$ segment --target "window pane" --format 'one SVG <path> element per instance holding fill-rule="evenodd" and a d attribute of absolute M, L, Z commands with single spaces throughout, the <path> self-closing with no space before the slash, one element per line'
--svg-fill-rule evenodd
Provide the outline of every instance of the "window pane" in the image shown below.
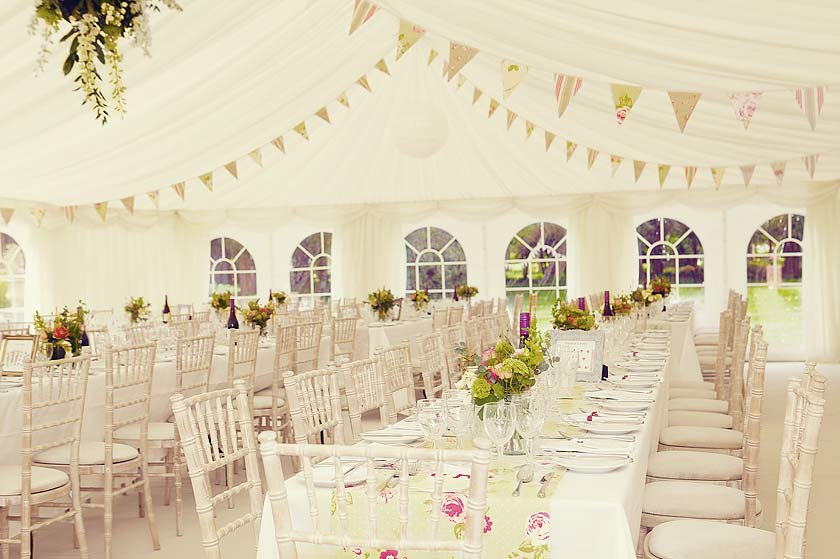
<path fill-rule="evenodd" d="M 465 264 L 457 264 L 453 265 L 445 265 L 446 285 L 447 290 L 452 290 L 457 285 L 463 285 L 467 284 L 467 269 Z"/>
<path fill-rule="evenodd" d="M 419 278 L 420 282 L 419 287 L 421 289 L 440 289 L 442 285 L 442 278 L 441 265 L 419 265 Z"/>
<path fill-rule="evenodd" d="M 767 267 L 772 264 L 772 259 L 769 257 L 747 257 L 747 283 L 768 283 L 768 276 Z"/>
<path fill-rule="evenodd" d="M 234 294 L 234 278 L 233 273 L 217 273 L 213 275 L 215 287 L 215 292 L 220 292 L 229 291 Z"/>
<path fill-rule="evenodd" d="M 465 261 L 466 259 L 465 254 L 459 242 L 456 240 L 442 253 L 444 261 L 456 262 L 457 261 Z"/>
<path fill-rule="evenodd" d="M 660 222 L 659 218 L 655 218 L 640 225 L 637 229 L 637 233 L 651 244 L 652 244 L 660 240 Z"/>
<path fill-rule="evenodd" d="M 556 277 L 556 265 L 552 262 L 532 262 L 530 268 L 532 280 L 534 286 L 554 286 Z"/>
<path fill-rule="evenodd" d="M 439 228 L 434 227 L 430 227 L 431 248 L 438 250 L 441 250 L 452 238 L 451 234 Z"/>
<path fill-rule="evenodd" d="M 792 241 L 788 241 L 783 244 L 780 248 L 780 252 L 785 253 L 802 253 L 802 247 L 799 243 Z"/>
<path fill-rule="evenodd" d="M 239 253 L 244 247 L 237 241 L 233 239 L 229 238 L 223 238 L 224 252 L 224 257 L 233 261 Z"/>
<path fill-rule="evenodd" d="M 255 270 L 256 268 L 254 261 L 249 251 L 245 250 L 247 251 L 243 251 L 235 263 L 236 265 L 236 269 L 241 271 L 246 270 Z"/>
<path fill-rule="evenodd" d="M 0 308 L 7 308 L 12 306 L 15 304 L 12 300 L 12 292 L 11 294 L 12 287 L 5 281 L 0 281 Z"/>
<path fill-rule="evenodd" d="M 566 236 L 566 230 L 562 227 L 553 223 L 547 222 L 543 224 L 544 230 L 544 244 L 553 248 Z"/>
<path fill-rule="evenodd" d="M 530 253 L 530 248 L 526 246 L 516 238 L 513 238 L 509 244 L 506 253 L 506 259 L 508 260 L 527 259 Z"/>
<path fill-rule="evenodd" d="M 802 240 L 804 235 L 804 223 L 805 219 L 804 216 L 797 214 L 793 214 L 791 219 L 792 223 L 792 230 L 790 236 L 796 239 Z"/>
<path fill-rule="evenodd" d="M 646 256 L 648 251 L 649 247 L 642 239 L 637 239 L 637 241 L 639 253 L 640 256 Z"/>
<path fill-rule="evenodd" d="M 650 274 L 651 278 L 658 276 L 665 276 L 673 283 L 677 282 L 675 274 L 676 268 L 676 259 L 671 259 L 650 259 L 650 266 L 651 270 Z"/>
<path fill-rule="evenodd" d="M 405 246 L 406 258 L 406 262 L 408 263 L 414 263 L 418 255 L 417 254 L 407 243 Z"/>
<path fill-rule="evenodd" d="M 253 296 L 257 294 L 256 279 L 256 273 L 241 273 L 237 275 L 238 291 L 238 296 Z"/>
<path fill-rule="evenodd" d="M 25 260 L 23 252 L 19 251 L 16 256 L 12 264 L 12 269 L 13 273 L 18 274 L 25 274 Z"/>
<path fill-rule="evenodd" d="M 331 290 L 331 275 L 330 270 L 317 270 L 313 272 L 314 284 L 314 293 L 329 293 Z"/>
<path fill-rule="evenodd" d="M 221 238 L 217 238 L 212 240 L 210 244 L 211 250 L 211 260 L 219 260 L 222 256 L 221 242 Z"/>
<path fill-rule="evenodd" d="M 330 263 L 330 261 L 329 257 L 325 256 L 321 256 L 317 258 L 316 258 L 311 266 L 316 267 L 329 267 Z"/>
<path fill-rule="evenodd" d="M 323 253 L 332 255 L 332 233 L 324 232 L 323 235 Z"/>
<path fill-rule="evenodd" d="M 510 288 L 515 287 L 528 287 L 528 272 L 529 268 L 527 262 L 513 262 L 505 264 L 505 269 L 506 287 Z"/>
<path fill-rule="evenodd" d="M 695 232 L 691 231 L 677 246 L 677 252 L 681 255 L 700 255 L 704 254 L 702 244 L 697 236 Z"/>
<path fill-rule="evenodd" d="M 649 267 L 649 259 L 641 259 L 639 267 L 639 278 L 638 285 L 645 285 L 647 282 L 647 271 Z"/>
<path fill-rule="evenodd" d="M 673 219 L 665 218 L 664 221 L 664 239 L 673 244 L 676 244 L 679 239 L 689 230 L 688 226 L 681 222 Z"/>
<path fill-rule="evenodd" d="M 679 284 L 702 284 L 704 281 L 704 275 L 703 258 L 687 258 L 679 257 Z"/>
<path fill-rule="evenodd" d="M 764 336 L 770 346 L 788 349 L 802 348 L 804 344 L 803 331 L 803 317 L 801 301 L 802 291 L 801 286 L 784 286 L 776 288 L 768 286 L 749 286 L 748 291 L 748 311 L 754 322 L 762 324 Z"/>
<path fill-rule="evenodd" d="M 567 261 L 559 261 L 556 265 L 556 273 L 558 274 L 558 278 L 559 286 L 567 286 Z"/>
<path fill-rule="evenodd" d="M 233 265 L 229 262 L 225 260 L 221 260 L 215 264 L 213 270 L 217 272 L 228 271 L 233 271 L 234 269 Z"/>
<path fill-rule="evenodd" d="M 427 248 L 427 232 L 426 228 L 421 228 L 412 232 L 405 238 L 408 243 L 418 251 L 421 251 Z"/>
<path fill-rule="evenodd" d="M 753 235 L 748 245 L 747 250 L 747 254 L 768 254 L 772 252 L 775 245 L 775 242 L 770 239 L 762 230 L 756 230 Z"/>
<path fill-rule="evenodd" d="M 301 248 L 296 248 L 292 256 L 292 268 L 305 268 L 310 265 L 311 259 Z"/>
<path fill-rule="evenodd" d="M 294 271 L 290 273 L 291 291 L 300 294 L 307 294 L 311 293 L 310 282 L 310 272 L 306 271 Z"/>
<path fill-rule="evenodd" d="M 406 276 L 406 290 L 411 291 L 416 290 L 416 266 L 408 266 Z"/>
<path fill-rule="evenodd" d="M 785 256 L 778 258 L 778 263 L 781 269 L 781 276 L 782 282 L 786 282 L 801 283 L 802 279 L 802 256 Z"/>
<path fill-rule="evenodd" d="M 438 263 L 442 261 L 441 257 L 435 252 L 425 252 L 420 255 L 418 262 L 427 263 Z"/>
<path fill-rule="evenodd" d="M 672 257 L 676 255 L 673 249 L 667 245 L 662 244 L 653 246 L 650 250 L 650 256 L 667 256 Z"/>
<path fill-rule="evenodd" d="M 540 223 L 533 223 L 521 229 L 517 234 L 528 246 L 532 248 L 540 244 L 542 231 L 541 230 Z"/>
<path fill-rule="evenodd" d="M 313 255 L 313 256 L 321 253 L 322 246 L 320 233 L 316 233 L 306 237 L 306 238 L 301 241 L 300 246 Z"/>
<path fill-rule="evenodd" d="M 783 215 L 776 216 L 767 221 L 763 226 L 763 227 L 775 240 L 780 241 L 788 236 L 788 214 L 781 214 Z"/>

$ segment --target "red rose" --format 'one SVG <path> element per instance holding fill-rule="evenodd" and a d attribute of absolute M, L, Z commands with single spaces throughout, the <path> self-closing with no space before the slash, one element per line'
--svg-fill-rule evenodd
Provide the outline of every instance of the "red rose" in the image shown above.
<path fill-rule="evenodd" d="M 53 332 L 53 337 L 58 340 L 65 339 L 70 335 L 66 327 L 62 326 L 56 326 Z"/>

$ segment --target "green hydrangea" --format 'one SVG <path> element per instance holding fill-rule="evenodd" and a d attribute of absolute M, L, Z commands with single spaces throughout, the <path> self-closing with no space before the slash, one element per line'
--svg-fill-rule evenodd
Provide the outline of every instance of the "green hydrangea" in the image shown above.
<path fill-rule="evenodd" d="M 511 356 L 514 352 L 514 348 L 510 342 L 510 341 L 505 338 L 501 338 L 497 343 L 495 349 L 495 353 L 497 358 L 503 360 Z"/>
<path fill-rule="evenodd" d="M 473 382 L 472 387 L 472 393 L 474 398 L 478 400 L 486 398 L 490 395 L 492 386 L 483 378 L 478 378 Z"/>

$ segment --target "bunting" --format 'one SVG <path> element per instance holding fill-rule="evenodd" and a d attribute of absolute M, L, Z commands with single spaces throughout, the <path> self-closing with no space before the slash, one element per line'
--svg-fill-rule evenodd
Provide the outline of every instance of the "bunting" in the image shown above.
<path fill-rule="evenodd" d="M 528 67 L 524 65 L 508 60 L 502 60 L 501 63 L 503 98 L 509 97 L 514 90 L 524 78 L 528 71 Z"/>
<path fill-rule="evenodd" d="M 444 63 L 442 67 L 442 76 L 447 76 L 447 75 L 449 71 L 449 63 L 448 61 L 444 61 Z"/>
<path fill-rule="evenodd" d="M 817 118 L 821 111 L 824 100 L 824 87 L 819 86 L 817 87 L 802 88 L 795 90 L 795 97 L 797 104 L 806 117 L 808 121 L 812 131 L 815 130 Z"/>
<path fill-rule="evenodd" d="M 611 89 L 617 122 L 621 126 L 635 104 L 642 91 L 641 87 L 625 85 L 626 84 L 611 84 Z"/>
<path fill-rule="evenodd" d="M 431 49 L 428 57 L 427 64 L 427 65 L 431 65 L 432 63 L 438 55 L 438 53 L 435 49 Z"/>
<path fill-rule="evenodd" d="M 599 154 L 599 150 L 592 148 L 587 147 L 587 169 L 591 169 L 597 159 Z"/>
<path fill-rule="evenodd" d="M 814 155 L 803 156 L 803 162 L 807 171 L 808 171 L 810 178 L 813 180 L 817 163 L 819 158 L 819 153 Z"/>
<path fill-rule="evenodd" d="M 467 63 L 471 61 L 473 57 L 477 54 L 478 50 L 463 44 L 452 41 L 450 41 L 450 45 L 448 75 L 448 80 L 451 80 Z"/>
<path fill-rule="evenodd" d="M 99 216 L 104 224 L 107 218 L 108 202 L 104 201 L 105 202 L 99 202 L 94 204 L 94 207 L 99 215 Z"/>
<path fill-rule="evenodd" d="M 31 214 L 35 220 L 37 226 L 40 227 L 46 214 L 46 209 L 42 208 L 34 208 L 31 210 Z"/>
<path fill-rule="evenodd" d="M 260 148 L 257 148 L 248 153 L 248 156 L 260 167 L 262 167 L 262 153 Z"/>
<path fill-rule="evenodd" d="M 786 161 L 778 161 L 770 164 L 772 172 L 776 179 L 777 185 L 781 186 L 783 182 L 784 174 L 786 165 Z"/>
<path fill-rule="evenodd" d="M 614 155 L 610 155 L 611 176 L 614 177 L 623 160 L 623 158 L 619 156 Z"/>
<path fill-rule="evenodd" d="M 637 183 L 646 165 L 645 161 L 634 160 L 633 164 L 634 166 L 634 182 Z"/>
<path fill-rule="evenodd" d="M 238 179 L 237 164 L 236 160 L 231 161 L 231 162 L 224 164 L 224 168 L 235 178 L 233 179 Z"/>
<path fill-rule="evenodd" d="M 309 140 L 309 138 L 305 123 L 306 122 L 302 121 L 296 125 L 293 130 L 306 140 Z"/>
<path fill-rule="evenodd" d="M 204 174 L 203 174 L 198 177 L 199 179 L 209 191 L 213 192 L 213 172 L 209 172 Z"/>
<path fill-rule="evenodd" d="M 691 188 L 694 179 L 696 174 L 697 168 L 698 167 L 688 166 L 684 168 L 685 172 L 685 177 L 688 190 Z"/>
<path fill-rule="evenodd" d="M 548 151 L 556 136 L 556 135 L 547 130 L 545 132 L 545 149 L 547 153 Z"/>
<path fill-rule="evenodd" d="M 353 34 L 358 28 L 372 17 L 376 11 L 377 7 L 373 3 L 366 0 L 355 0 L 353 12 L 350 25 L 349 34 Z"/>
<path fill-rule="evenodd" d="M 761 92 L 753 91 L 741 92 L 731 93 L 730 97 L 735 114 L 737 119 L 741 121 L 746 131 L 756 110 L 758 102 L 761 96 Z"/>
<path fill-rule="evenodd" d="M 715 185 L 715 189 L 719 191 L 726 169 L 725 167 L 711 167 L 710 170 L 713 181 Z"/>
<path fill-rule="evenodd" d="M 466 82 L 466 78 L 461 74 L 459 74 L 458 77 L 457 82 L 456 89 L 460 89 Z"/>
<path fill-rule="evenodd" d="M 571 158 L 577 147 L 577 144 L 568 140 L 566 142 L 566 161 L 568 162 Z"/>
<path fill-rule="evenodd" d="M 526 136 L 526 140 L 530 138 L 533 133 L 535 129 L 535 125 L 532 121 L 526 120 L 525 125 Z"/>
<path fill-rule="evenodd" d="M 181 200 L 185 200 L 185 182 L 182 181 L 171 185 L 172 190 L 175 191 Z"/>
<path fill-rule="evenodd" d="M 744 187 L 748 187 L 752 177 L 755 169 L 755 164 L 751 165 L 746 165 L 740 166 L 744 182 Z"/>
<path fill-rule="evenodd" d="M 75 220 L 76 206 L 65 206 L 64 209 L 66 218 L 69 223 L 73 224 Z"/>
<path fill-rule="evenodd" d="M 134 211 L 134 203 L 135 199 L 133 195 L 129 197 L 121 198 L 120 200 L 123 205 L 130 215 L 133 215 Z"/>
<path fill-rule="evenodd" d="M 508 130 L 510 129 L 513 123 L 516 119 L 518 115 L 509 109 L 506 109 L 506 125 Z"/>
<path fill-rule="evenodd" d="M 702 93 L 686 92 L 667 92 L 670 99 L 677 123 L 683 133 L 687 123 L 694 111 Z"/>
<path fill-rule="evenodd" d="M 356 83 L 362 87 L 369 92 L 372 92 L 372 90 L 367 79 L 366 75 L 362 75 L 361 77 L 357 79 L 355 83 Z"/>
<path fill-rule="evenodd" d="M 658 175 L 660 188 L 661 190 L 664 186 L 665 181 L 670 171 L 671 165 L 659 164 L 658 167 Z"/>
<path fill-rule="evenodd" d="M 555 74 L 555 95 L 557 104 L 558 118 L 563 115 L 570 102 L 572 97 L 578 92 L 582 84 L 582 78 L 560 74 Z"/>
<path fill-rule="evenodd" d="M 492 117 L 492 116 L 498 108 L 499 106 L 499 102 L 492 98 L 490 100 L 488 112 L 488 118 Z"/>
<path fill-rule="evenodd" d="M 158 208 L 159 204 L 159 191 L 152 191 L 147 193 L 148 198 L 149 197 L 153 204 L 155 208 Z"/>
<path fill-rule="evenodd" d="M 477 102 L 482 95 L 482 91 L 478 88 L 474 88 L 473 96 L 473 100 L 472 101 L 473 105 Z"/>
<path fill-rule="evenodd" d="M 397 42 L 396 60 L 398 60 L 425 34 L 425 30 L 405 20 L 400 20 Z"/>
<path fill-rule="evenodd" d="M 378 70 L 389 76 L 391 75 L 389 70 L 384 59 L 380 59 L 375 65 L 374 67 Z"/>
<path fill-rule="evenodd" d="M 323 120 L 327 123 L 330 123 L 330 119 L 328 111 L 326 107 L 322 107 L 322 108 L 317 111 L 316 111 L 315 115 L 322 119 Z"/>
<path fill-rule="evenodd" d="M 270 142 L 282 153 L 285 154 L 285 148 L 284 141 L 282 137 L 283 136 L 279 136 Z"/>
<path fill-rule="evenodd" d="M 9 224 L 15 211 L 15 208 L 0 208 L 0 217 L 1 215 L 3 220 L 6 225 Z"/>
<path fill-rule="evenodd" d="M 350 107 L 349 101 L 346 92 L 342 92 L 336 99 L 339 103 L 349 109 Z"/>

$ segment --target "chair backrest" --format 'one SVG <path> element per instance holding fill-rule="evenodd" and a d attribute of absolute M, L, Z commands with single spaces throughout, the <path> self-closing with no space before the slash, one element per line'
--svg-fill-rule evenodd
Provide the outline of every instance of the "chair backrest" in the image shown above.
<path fill-rule="evenodd" d="M 733 418 L 733 426 L 737 427 L 743 424 L 743 399 L 744 365 L 746 358 L 749 334 L 750 319 L 748 317 L 743 320 L 736 322 L 736 335 L 732 353 L 729 380 L 729 399 L 728 412 Z"/>
<path fill-rule="evenodd" d="M 215 343 L 215 338 L 213 334 L 179 339 L 176 343 L 176 355 L 175 359 L 176 377 L 176 392 L 188 397 L 206 392 L 208 388 Z"/>
<path fill-rule="evenodd" d="M 482 302 L 478 301 L 474 303 L 467 303 L 468 319 L 474 319 L 483 316 L 483 308 L 481 303 Z"/>
<path fill-rule="evenodd" d="M 301 445 L 277 444 L 274 432 L 260 434 L 260 449 L 266 473 L 267 496 L 271 507 L 279 556 L 285 559 L 298 559 L 298 544 L 316 544 L 323 556 L 323 546 L 350 548 L 387 549 L 416 550 L 433 552 L 435 557 L 451 556 L 458 553 L 465 559 L 479 559 L 483 552 L 484 515 L 486 510 L 489 457 L 489 442 L 477 438 L 474 451 L 416 449 L 404 447 Z M 310 530 L 295 529 L 280 456 L 301 457 L 309 508 Z M 374 459 L 391 462 L 399 473 L 398 495 L 390 500 L 391 506 L 381 504 L 377 478 L 374 473 Z M 369 471 L 361 497 L 352 505 L 345 483 L 345 472 L 341 458 L 364 460 Z M 443 535 L 449 528 L 441 525 L 442 508 L 445 504 L 444 498 L 459 499 L 465 511 L 464 530 L 461 539 Z M 469 498 L 450 489 L 444 494 L 445 467 L 456 463 L 469 464 Z M 317 491 L 313 472 L 313 459 L 331 458 L 335 464 L 335 490 Z M 435 475 L 431 493 L 410 491 L 410 462 L 416 462 L 417 468 Z M 409 515 L 411 500 L 431 503 L 431 516 L 426 505 L 416 509 L 423 511 L 413 518 Z M 355 518 L 365 518 L 359 530 L 349 530 L 348 519 L 351 512 Z M 321 521 L 325 518 L 335 517 L 328 524 Z"/>
<path fill-rule="evenodd" d="M 374 358 L 381 360 L 385 379 L 385 387 L 388 400 L 388 423 L 396 423 L 398 414 L 414 407 L 416 401 L 411 363 L 409 344 L 407 342 L 385 348 L 377 348 Z"/>
<path fill-rule="evenodd" d="M 379 410 L 380 422 L 382 427 L 388 425 L 388 407 L 385 392 L 385 380 L 381 361 L 374 359 L 366 359 L 342 364 L 340 371 L 347 400 L 350 420 L 350 429 L 349 433 L 354 443 L 360 440 L 363 429 L 361 415 L 369 411 Z"/>
<path fill-rule="evenodd" d="M 519 324 L 519 315 L 521 314 L 523 306 L 524 296 L 522 293 L 517 293 L 514 298 L 511 321 L 511 330 L 514 331 L 518 328 Z"/>
<path fill-rule="evenodd" d="M 750 390 L 746 406 L 744 434 L 742 487 L 745 498 L 745 521 L 747 526 L 755 528 L 758 502 L 758 471 L 761 423 L 765 378 L 765 370 L 767 355 L 767 343 L 759 339 L 756 343 L 756 348 L 750 364 Z"/>
<path fill-rule="evenodd" d="M 318 442 L 318 435 L 323 436 L 323 442 L 336 442 L 341 444 L 345 441 L 338 379 L 339 375 L 337 368 L 322 369 L 295 374 L 289 371 L 282 374 L 296 443 Z"/>
<path fill-rule="evenodd" d="M 227 375 L 227 388 L 233 388 L 236 380 L 244 379 L 250 391 L 253 391 L 256 375 L 256 365 L 259 342 L 259 330 L 229 329 L 229 345 Z"/>
<path fill-rule="evenodd" d="M 482 349 L 490 348 L 495 346 L 503 332 L 499 330 L 495 315 L 490 314 L 482 317 L 478 320 L 479 327 L 480 341 Z"/>
<path fill-rule="evenodd" d="M 452 326 L 458 323 L 462 322 L 463 318 L 464 308 L 460 305 L 456 305 L 452 305 L 447 308 L 448 315 L 447 322 L 448 326 Z"/>
<path fill-rule="evenodd" d="M 818 448 L 818 439 L 825 405 L 825 401 L 813 387 L 807 389 L 802 386 L 802 378 L 790 378 L 787 387 L 787 401 L 784 421 L 779 478 L 778 482 L 775 529 L 776 537 L 776 558 L 793 559 L 802 559 L 805 555 L 805 532 L 815 459 Z M 825 380 L 820 374 L 816 384 L 824 388 Z"/>
<path fill-rule="evenodd" d="M 154 332 L 152 325 L 148 324 L 138 325 L 129 327 L 125 330 L 127 339 L 130 344 L 142 344 L 151 342 Z"/>
<path fill-rule="evenodd" d="M 147 448 L 149 415 L 151 402 L 151 393 L 156 347 L 156 342 L 118 347 L 107 347 L 104 352 L 105 376 L 105 467 L 110 468 L 113 464 L 113 451 L 114 431 L 137 424 L 140 432 L 137 438 L 141 452 L 145 453 Z"/>
<path fill-rule="evenodd" d="M 538 293 L 529 293 L 529 311 L 531 318 L 532 323 L 536 323 L 536 312 L 538 304 Z"/>
<path fill-rule="evenodd" d="M 493 314 L 494 301 L 495 300 L 491 299 L 481 301 L 482 307 L 482 316 L 488 316 Z"/>
<path fill-rule="evenodd" d="M 185 398 L 179 393 L 171 397 L 172 407 L 188 468 L 201 530 L 202 546 L 208 559 L 221 559 L 220 540 L 238 528 L 251 524 L 253 529 L 255 549 L 258 539 L 263 501 L 258 462 L 248 394 L 249 389 L 243 380 L 237 380 L 235 387 Z M 236 484 L 231 481 L 227 489 L 214 496 L 210 474 L 244 458 L 245 462 L 246 480 Z M 248 494 L 249 508 L 247 512 L 221 526 L 217 525 L 215 508 L 234 496 L 246 490 Z"/>
<path fill-rule="evenodd" d="M 280 404 L 280 392 L 283 387 L 283 374 L 293 370 L 294 365 L 297 329 L 295 324 L 278 326 L 275 330 L 275 348 L 273 365 L 271 394 L 272 400 L 271 424 L 275 432 L 280 434 L 282 423 L 280 415 L 283 408 Z"/>
<path fill-rule="evenodd" d="M 433 332 L 432 334 L 418 335 L 416 339 L 420 354 L 420 365 L 424 391 L 426 398 L 436 398 L 442 396 L 443 391 L 449 388 L 449 373 L 446 359 L 443 335 L 439 332 Z"/>
<path fill-rule="evenodd" d="M 322 314 L 321 309 L 313 308 L 306 310 L 299 310 L 297 314 L 300 321 L 306 322 L 321 321 L 322 319 Z"/>
<path fill-rule="evenodd" d="M 444 328 L 448 326 L 448 316 L 449 312 L 447 308 L 434 308 L 432 311 L 432 326 L 433 330 L 438 330 Z"/>
<path fill-rule="evenodd" d="M 0 337 L 10 336 L 15 335 L 30 335 L 30 328 L 28 324 L 24 326 L 16 327 L 8 327 L 0 328 Z"/>
<path fill-rule="evenodd" d="M 480 326 L 477 320 L 469 320 L 464 323 L 466 342 L 467 347 L 472 351 L 480 354 L 483 349 L 481 342 L 481 337 Z"/>
<path fill-rule="evenodd" d="M 726 310 L 720 313 L 719 325 L 719 329 L 715 367 L 714 385 L 717 399 L 724 399 L 725 395 L 725 391 L 727 359 L 727 346 L 729 338 L 729 331 L 731 324 L 732 310 Z"/>
<path fill-rule="evenodd" d="M 109 309 L 93 309 L 90 314 L 90 318 L 89 321 L 90 325 L 101 326 L 106 326 L 113 321 L 113 316 L 114 312 L 113 307 Z"/>
<path fill-rule="evenodd" d="M 204 311 L 198 311 L 193 314 L 193 320 L 199 323 L 209 322 L 211 317 L 211 313 L 208 309 Z"/>
<path fill-rule="evenodd" d="M 304 372 L 319 368 L 320 346 L 322 334 L 323 322 L 319 320 L 311 320 L 297 323 L 295 360 L 294 369 L 296 373 Z"/>
<path fill-rule="evenodd" d="M 354 318 L 334 318 L 330 324 L 330 361 L 333 362 L 340 358 L 353 359 L 354 353 L 358 319 Z"/>
<path fill-rule="evenodd" d="M 192 320 L 188 318 L 186 319 L 178 319 L 172 318 L 169 322 L 169 329 L 171 333 L 177 337 L 192 337 L 196 335 L 198 322 Z"/>

